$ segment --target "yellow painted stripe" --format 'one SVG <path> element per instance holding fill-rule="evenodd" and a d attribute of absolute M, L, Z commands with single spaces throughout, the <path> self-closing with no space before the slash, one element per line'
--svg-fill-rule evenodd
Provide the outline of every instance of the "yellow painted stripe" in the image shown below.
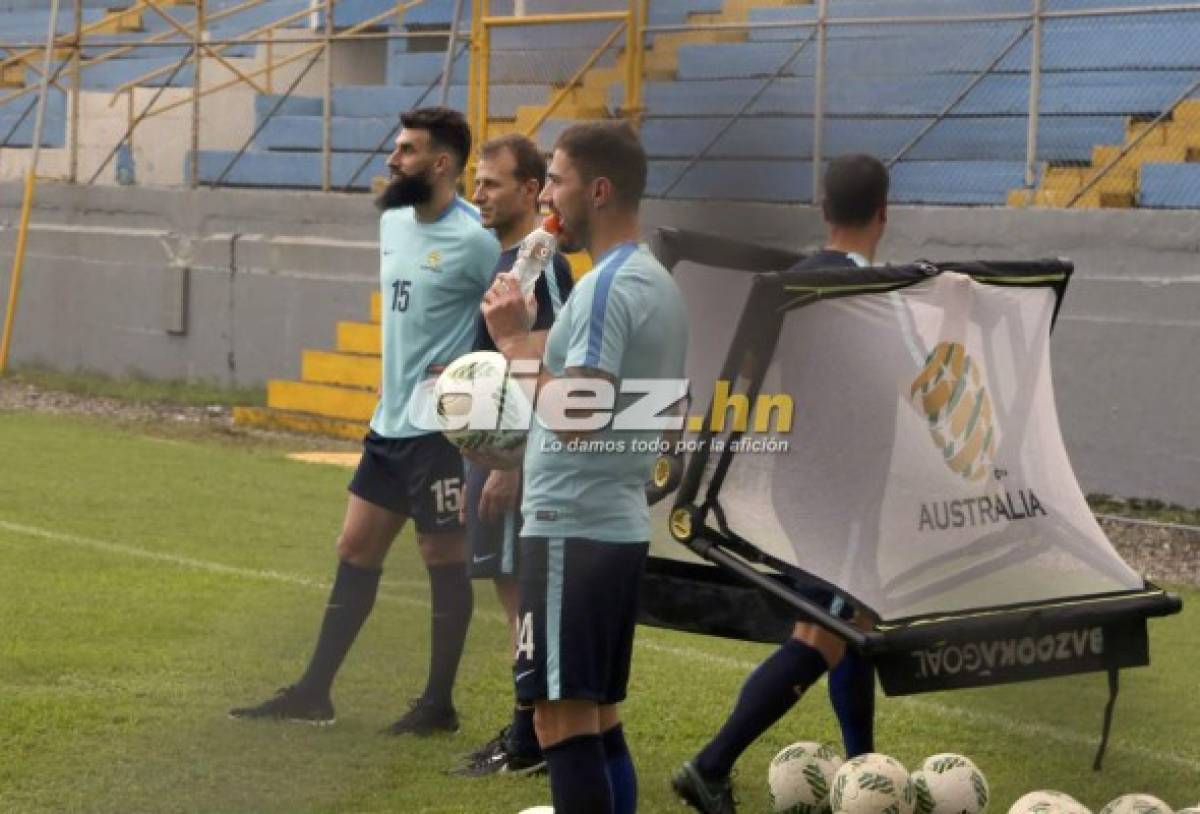
<path fill-rule="evenodd" d="M 361 439 L 367 430 L 367 423 L 352 422 L 318 416 L 257 407 L 239 407 L 234 408 L 234 423 L 238 426 L 259 428 L 356 440 Z"/>
<path fill-rule="evenodd" d="M 381 322 L 382 300 L 381 292 L 375 291 L 371 294 L 370 307 L 370 312 L 369 321 L 377 325 Z"/>
<path fill-rule="evenodd" d="M 289 459 L 307 463 L 313 463 L 331 465 L 347 468 L 356 468 L 361 456 L 361 452 L 297 452 L 287 455 Z"/>
<path fill-rule="evenodd" d="M 368 421 L 373 413 L 377 400 L 375 393 L 369 390 L 303 382 L 272 380 L 268 382 L 267 397 L 268 406 L 277 409 L 313 414 L 326 417 L 358 421 Z"/>
<path fill-rule="evenodd" d="M 302 357 L 302 378 L 305 382 L 329 384 L 374 390 L 378 387 L 381 375 L 381 358 L 375 355 L 349 354 L 317 350 L 304 350 Z"/>
<path fill-rule="evenodd" d="M 376 324 L 355 322 L 338 322 L 336 329 L 337 336 L 336 349 L 341 352 L 350 353 L 381 354 L 381 335 L 380 326 Z"/>

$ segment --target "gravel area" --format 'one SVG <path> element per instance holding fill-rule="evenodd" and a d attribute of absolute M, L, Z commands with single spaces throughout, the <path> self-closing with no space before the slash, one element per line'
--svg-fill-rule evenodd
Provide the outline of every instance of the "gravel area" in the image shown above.
<path fill-rule="evenodd" d="M 232 428 L 232 410 L 224 405 L 201 406 L 128 402 L 112 398 L 85 396 L 59 391 L 44 390 L 25 382 L 0 380 L 0 411 L 19 411 L 97 417 L 125 423 L 169 423 L 212 426 L 223 428 Z"/>

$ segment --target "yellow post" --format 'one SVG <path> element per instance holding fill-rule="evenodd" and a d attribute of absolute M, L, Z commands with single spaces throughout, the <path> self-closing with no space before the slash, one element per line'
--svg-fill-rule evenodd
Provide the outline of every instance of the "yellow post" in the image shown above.
<path fill-rule="evenodd" d="M 6 371 L 13 328 L 16 312 L 30 218 L 32 209 L 36 179 L 36 169 L 31 165 L 27 172 L 18 234 L 10 280 L 10 288 L 2 337 L 0 337 L 0 375 Z"/>
<path fill-rule="evenodd" d="M 477 137 L 481 143 L 487 140 L 487 133 L 489 112 L 490 54 L 490 29 L 486 22 L 481 17 L 480 28 L 480 58 L 478 80 L 478 96 L 477 112 L 479 123 Z M 488 0 L 479 0 L 477 5 L 481 7 L 483 18 L 488 15 Z"/>
<path fill-rule="evenodd" d="M 637 8 L 639 4 L 638 0 L 629 0 L 628 17 L 626 27 L 625 67 L 625 81 L 623 109 L 622 113 L 627 118 L 632 117 L 635 100 L 635 72 L 637 68 L 636 54 L 639 48 L 638 38 L 642 35 L 641 29 L 637 22 Z"/>
<path fill-rule="evenodd" d="M 635 7 L 635 15 L 634 26 L 637 30 L 636 41 L 637 45 L 634 54 L 635 67 L 633 71 L 634 89 L 633 98 L 634 118 L 633 123 L 635 127 L 639 127 L 644 113 L 643 102 L 643 86 L 645 41 L 644 28 L 648 19 L 648 6 L 649 0 L 632 0 Z"/>
<path fill-rule="evenodd" d="M 480 132 L 478 104 L 479 71 L 481 63 L 483 10 L 481 3 L 476 2 L 472 4 L 472 16 L 470 32 L 470 59 L 468 77 L 467 102 L 467 118 L 476 143 L 481 143 L 485 140 Z M 467 165 L 464 175 L 464 186 L 466 194 L 470 195 L 473 191 L 474 171 L 475 162 L 473 157 L 468 157 Z"/>

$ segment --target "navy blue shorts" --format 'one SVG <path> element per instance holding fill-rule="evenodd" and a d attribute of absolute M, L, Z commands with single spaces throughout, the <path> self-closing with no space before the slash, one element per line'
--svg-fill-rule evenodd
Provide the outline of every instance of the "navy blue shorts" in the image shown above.
<path fill-rule="evenodd" d="M 515 510 L 507 513 L 502 521 L 485 521 L 478 514 L 480 495 L 491 470 L 466 462 L 466 484 L 465 488 L 468 574 L 472 579 L 491 579 L 514 576 L 517 572 L 519 547 L 517 543 L 521 525 L 520 512 Z"/>
<path fill-rule="evenodd" d="M 462 459 L 457 449 L 440 433 L 398 439 L 384 437 L 370 430 L 364 438 L 362 457 L 348 487 L 351 493 L 375 505 L 412 518 L 420 533 L 438 533 L 462 529 L 458 517 L 462 491 Z"/>
<path fill-rule="evenodd" d="M 626 696 L 638 609 L 639 589 L 649 544 L 603 542 L 580 538 L 521 537 L 519 630 L 513 670 L 518 701 L 527 703 L 568 699 L 593 701 L 600 704 L 619 704 Z"/>

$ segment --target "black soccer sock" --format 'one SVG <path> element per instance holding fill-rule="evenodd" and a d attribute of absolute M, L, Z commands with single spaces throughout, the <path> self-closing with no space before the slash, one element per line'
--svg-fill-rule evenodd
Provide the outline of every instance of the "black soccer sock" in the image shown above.
<path fill-rule="evenodd" d="M 620 723 L 604 732 L 601 737 L 606 757 L 608 775 L 613 798 L 613 814 L 636 814 L 637 809 L 638 787 L 636 771 L 623 734 L 623 728 Z"/>
<path fill-rule="evenodd" d="M 607 769 L 604 746 L 600 735 L 590 734 L 572 737 L 544 750 L 550 774 L 550 784 L 555 814 L 613 814 L 613 796 Z"/>
<path fill-rule="evenodd" d="M 345 561 L 339 561 L 336 577 L 328 602 L 315 649 L 305 673 L 298 683 L 300 687 L 316 696 L 328 695 L 335 676 L 361 628 L 373 608 L 382 571 L 362 568 Z"/>
<path fill-rule="evenodd" d="M 827 664 L 819 651 L 805 643 L 794 639 L 790 639 L 751 673 L 744 684 L 732 713 L 716 736 L 697 756 L 695 764 L 700 773 L 709 778 L 726 777 L 743 751 L 790 710 L 802 695 L 827 670 Z"/>
<path fill-rule="evenodd" d="M 875 673 L 872 661 L 848 646 L 842 659 L 829 675 L 829 698 L 840 723 L 847 759 L 874 751 L 873 734 L 875 696 Z"/>
<path fill-rule="evenodd" d="M 426 702 L 439 707 L 451 706 L 453 687 L 473 610 L 473 592 L 471 582 L 466 573 L 465 562 L 428 566 L 431 594 L 431 649 L 429 674 L 423 697 Z"/>
<path fill-rule="evenodd" d="M 541 749 L 537 739 L 533 721 L 534 710 L 532 706 L 524 707 L 518 704 L 514 709 L 512 723 L 508 737 L 508 747 L 512 753 L 524 756 L 541 755 Z"/>

